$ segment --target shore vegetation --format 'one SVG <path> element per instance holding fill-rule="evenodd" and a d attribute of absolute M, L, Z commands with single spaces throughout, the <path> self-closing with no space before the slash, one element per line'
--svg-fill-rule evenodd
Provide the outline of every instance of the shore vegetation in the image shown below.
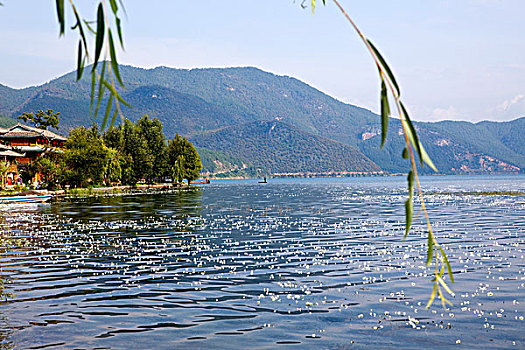
<path fill-rule="evenodd" d="M 127 119 L 117 126 L 112 126 L 102 133 L 96 123 L 89 128 L 79 127 L 71 130 L 65 148 L 62 153 L 49 153 L 39 157 L 29 165 L 25 177 L 32 178 L 39 173 L 41 181 L 38 187 L 44 189 L 71 188 L 84 188 L 110 186 L 135 186 L 139 183 L 150 184 L 177 181 L 181 183 L 184 179 L 189 183 L 199 177 L 202 165 L 199 155 L 191 142 L 177 134 L 173 140 L 167 141 L 163 131 L 162 123 L 157 119 L 145 115 L 135 123 Z"/>

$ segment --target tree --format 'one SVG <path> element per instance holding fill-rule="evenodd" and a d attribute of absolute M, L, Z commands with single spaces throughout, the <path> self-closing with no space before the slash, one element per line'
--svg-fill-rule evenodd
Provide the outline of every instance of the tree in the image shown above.
<path fill-rule="evenodd" d="M 104 143 L 107 147 L 119 150 L 123 147 L 123 135 L 122 128 L 118 126 L 110 126 L 103 134 L 103 139 Z"/>
<path fill-rule="evenodd" d="M 151 119 L 146 114 L 134 125 L 128 118 L 118 127 L 111 126 L 103 133 L 103 139 L 106 146 L 117 151 L 121 172 L 121 179 L 123 184 L 134 185 L 142 179 L 149 183 L 168 175 L 167 156 L 165 137 L 162 130 L 163 129 L 162 122 L 156 118 Z"/>
<path fill-rule="evenodd" d="M 155 117 L 154 119 L 150 119 L 148 115 L 144 115 L 137 123 L 138 130 L 142 139 L 145 140 L 147 147 L 147 152 L 153 160 L 152 167 L 144 170 L 144 177 L 148 183 L 152 183 L 156 179 L 163 177 L 167 173 L 168 169 L 165 137 L 163 133 L 163 129 L 162 122 Z"/>
<path fill-rule="evenodd" d="M 108 185 L 121 182 L 122 174 L 122 170 L 120 156 L 119 152 L 115 149 L 111 148 L 108 148 L 107 162 L 104 169 L 103 174 L 103 178 L 104 182 Z"/>
<path fill-rule="evenodd" d="M 57 183 L 61 174 L 61 170 L 56 158 L 51 155 L 41 155 L 29 166 L 32 177 L 36 174 L 40 174 L 42 182 L 42 187 L 50 189 L 54 187 Z"/>
<path fill-rule="evenodd" d="M 178 182 L 178 183 L 182 183 L 184 178 L 184 157 L 181 153 L 176 159 L 173 164 L 171 168 L 171 172 L 172 178 Z"/>
<path fill-rule="evenodd" d="M 188 184 L 192 181 L 196 180 L 200 175 L 200 171 L 202 170 L 202 164 L 198 153 L 193 145 L 186 138 L 182 138 L 177 132 L 174 139 L 169 142 L 167 151 L 172 177 L 180 182 L 184 179 L 188 180 Z"/>
<path fill-rule="evenodd" d="M 110 160 L 110 151 L 104 144 L 97 125 L 95 124 L 90 128 L 81 127 L 71 130 L 66 145 L 66 149 L 62 156 L 63 172 L 65 182 L 73 186 L 85 187 L 88 185 L 94 185 L 102 183 Z"/>
<path fill-rule="evenodd" d="M 131 171 L 127 173 L 130 176 L 126 178 L 125 184 L 134 185 L 144 178 L 146 175 L 150 174 L 153 168 L 154 157 L 149 151 L 146 139 L 142 137 L 139 128 L 130 121 L 127 118 L 121 126 L 122 128 L 123 141 L 122 150 L 123 154 L 129 156 L 131 161 L 129 165 L 131 166 Z"/>
<path fill-rule="evenodd" d="M 52 127 L 58 130 L 60 112 L 54 113 L 53 109 L 49 109 L 45 111 L 41 110 L 38 110 L 35 115 L 31 112 L 25 112 L 21 115 L 17 117 L 19 119 L 25 122 L 30 122 L 36 127 L 45 130 L 49 127 Z"/>
<path fill-rule="evenodd" d="M 200 157 L 194 146 L 184 137 L 185 144 L 184 145 L 183 157 L 184 177 L 188 182 L 189 185 L 191 181 L 198 179 L 200 175 L 200 171 L 202 170 L 202 165 Z"/>
<path fill-rule="evenodd" d="M 0 161 L 0 169 L 1 183 L 1 187 L 3 188 L 5 187 L 6 177 L 8 172 L 11 165 L 7 160 L 3 160 L 5 161 Z"/>
<path fill-rule="evenodd" d="M 183 146 L 184 144 L 183 139 L 177 132 L 174 138 L 168 142 L 167 150 L 167 154 L 168 162 L 171 174 L 173 179 L 179 181 L 177 182 L 182 182 L 184 178 L 183 165 Z"/>

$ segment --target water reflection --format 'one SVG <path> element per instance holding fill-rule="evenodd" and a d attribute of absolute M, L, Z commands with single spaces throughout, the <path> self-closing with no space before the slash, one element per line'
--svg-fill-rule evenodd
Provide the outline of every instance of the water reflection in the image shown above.
<path fill-rule="evenodd" d="M 60 347 L 127 347 L 131 344 L 140 344 L 139 348 L 166 347 L 211 347 L 226 348 L 246 346 L 246 334 L 254 346 L 268 347 L 296 344 L 325 347 L 350 346 L 352 340 L 360 344 L 383 346 L 386 338 L 392 346 L 422 347 L 435 346 L 450 347 L 460 336 L 464 344 L 481 339 L 495 338 L 498 347 L 509 347 L 514 341 L 523 344 L 522 335 L 507 330 L 518 326 L 525 309 L 517 301 L 523 297 L 524 198 L 433 196 L 428 203 L 440 239 L 448 250 L 458 280 L 454 310 L 431 312 L 423 309 L 431 284 L 421 260 L 426 244 L 422 226 L 415 225 L 414 233 L 403 243 L 403 180 L 396 182 L 352 182 L 286 181 L 259 186 L 248 182 L 225 183 L 194 190 L 166 194 L 82 199 L 12 210 L 6 214 L 14 235 L 28 238 L 32 245 L 4 252 L 1 265 L 14 282 L 16 301 L 1 308 L 5 317 L 1 328 L 20 346 L 52 345 Z"/>

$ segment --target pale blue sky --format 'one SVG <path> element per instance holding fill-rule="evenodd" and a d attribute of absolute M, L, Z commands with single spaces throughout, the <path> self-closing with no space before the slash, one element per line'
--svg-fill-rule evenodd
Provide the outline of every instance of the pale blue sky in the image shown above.
<path fill-rule="evenodd" d="M 126 52 L 118 54 L 122 63 L 143 67 L 167 66 L 179 68 L 245 66 L 255 66 L 277 74 L 293 76 L 341 100 L 378 111 L 378 83 L 376 70 L 366 50 L 331 1 L 327 0 L 327 6 L 318 5 L 315 15 L 308 9 L 301 9 L 302 0 L 202 0 L 198 1 L 166 0 L 124 0 L 128 15 L 124 23 Z M 378 0 L 340 1 L 368 37 L 378 46 L 394 71 L 401 86 L 405 103 L 415 120 L 509 120 L 525 115 L 525 23 L 525 0 Z M 3 0 L 4 6 L 0 8 L 0 83 L 16 88 L 41 84 L 74 69 L 76 62 L 76 33 L 68 32 L 65 38 L 58 38 L 54 1 L 32 0 Z M 76 0 L 82 6 L 86 17 L 94 17 L 96 0 Z"/>

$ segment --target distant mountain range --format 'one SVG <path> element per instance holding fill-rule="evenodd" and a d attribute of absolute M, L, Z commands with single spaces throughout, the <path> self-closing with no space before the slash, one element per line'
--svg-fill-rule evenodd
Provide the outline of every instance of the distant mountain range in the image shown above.
<path fill-rule="evenodd" d="M 200 149 L 205 168 L 210 173 L 247 175 L 292 173 L 369 172 L 406 172 L 409 164 L 400 156 L 403 146 L 399 121 L 392 118 L 387 143 L 380 151 L 380 118 L 368 110 L 341 102 L 292 77 L 279 76 L 254 68 L 194 69 L 190 70 L 161 67 L 150 69 L 121 66 L 121 72 L 127 87 L 121 94 L 134 108 L 124 108 L 125 116 L 134 121 L 144 114 L 158 118 L 163 122 L 166 134 L 170 139 L 177 132 L 189 137 Z M 441 173 L 510 173 L 525 172 L 525 117 L 508 122 L 485 122 L 475 123 L 452 121 L 415 124 L 422 141 Z M 90 80 L 85 79 L 77 83 L 73 72 L 40 86 L 21 89 L 13 89 L 0 84 L 0 125 L 7 125 L 23 112 L 49 108 L 62 113 L 59 133 L 67 134 L 70 128 L 94 123 L 88 116 Z M 426 166 L 422 172 L 432 172 Z"/>

